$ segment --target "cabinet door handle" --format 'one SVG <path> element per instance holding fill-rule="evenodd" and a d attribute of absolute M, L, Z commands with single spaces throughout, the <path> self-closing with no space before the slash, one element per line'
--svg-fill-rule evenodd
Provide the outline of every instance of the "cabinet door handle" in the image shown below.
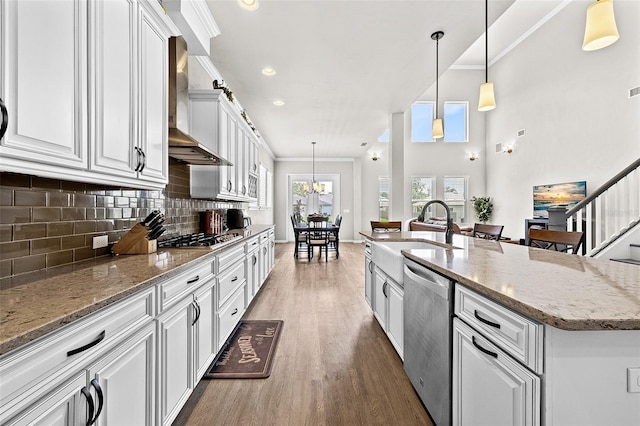
<path fill-rule="evenodd" d="M 0 97 L 0 110 L 2 118 L 2 121 L 0 125 L 0 140 L 5 135 L 8 125 L 8 111 L 4 102 Z"/>
<path fill-rule="evenodd" d="M 253 256 L 253 264 L 254 266 L 257 262 L 257 258 L 254 254 Z"/>
<path fill-rule="evenodd" d="M 232 189 L 232 182 L 230 179 L 228 182 L 227 190 L 230 192 Z"/>
<path fill-rule="evenodd" d="M 142 158 L 142 164 L 140 169 L 139 172 L 142 172 L 146 166 L 146 155 L 142 149 L 140 149 L 140 151 Z"/>
<path fill-rule="evenodd" d="M 199 319 L 201 313 L 201 309 L 196 299 L 193 303 L 192 301 L 192 306 L 194 307 L 195 313 L 195 317 L 192 323 L 192 325 L 196 325 L 195 324 Z"/>
<path fill-rule="evenodd" d="M 238 313 L 238 308 L 235 308 L 233 312 L 231 314 L 232 316 Z"/>
<path fill-rule="evenodd" d="M 95 340 L 87 344 L 72 350 L 68 351 L 67 354 L 68 357 L 80 353 L 93 347 L 100 343 L 105 337 L 106 333 L 106 330 L 103 330 L 98 336 Z"/>
<path fill-rule="evenodd" d="M 231 281 L 232 282 L 234 282 L 238 280 L 238 276 L 234 276 Z"/>
<path fill-rule="evenodd" d="M 484 348 L 477 343 L 475 339 L 475 336 L 472 336 L 472 342 L 475 347 L 482 352 L 486 354 L 495 358 L 498 358 L 498 354 L 494 352 L 488 350 Z"/>
<path fill-rule="evenodd" d="M 484 323 L 495 328 L 500 329 L 501 327 L 502 326 L 498 323 L 493 322 L 483 318 L 480 316 L 477 310 L 474 310 L 474 317 L 483 323 Z"/>
<path fill-rule="evenodd" d="M 265 246 L 263 249 L 263 253 L 266 254 L 267 253 L 267 249 Z"/>
<path fill-rule="evenodd" d="M 193 278 L 187 281 L 187 284 L 191 284 L 197 282 L 199 279 L 200 278 L 199 275 L 198 275 Z"/>
<path fill-rule="evenodd" d="M 242 194 L 245 195 L 246 193 L 246 185 L 243 185 Z"/>
<path fill-rule="evenodd" d="M 89 391 L 86 387 L 81 388 L 81 392 L 85 397 L 87 399 L 88 409 L 88 418 L 85 426 L 89 426 L 93 423 L 94 419 L 94 402 L 92 397 Z"/>
<path fill-rule="evenodd" d="M 90 384 L 95 388 L 97 396 L 98 396 L 98 408 L 94 418 L 93 419 L 89 424 L 88 422 L 88 426 L 91 426 L 98 418 L 101 413 L 104 403 L 104 396 L 101 388 L 97 379 L 93 379 Z"/>
<path fill-rule="evenodd" d="M 140 149 L 137 147 L 135 147 L 136 155 L 136 166 L 134 170 L 134 171 L 139 172 L 140 170 L 141 164 L 141 160 Z"/>
<path fill-rule="evenodd" d="M 371 261 L 369 261 L 369 266 L 368 268 L 370 273 L 373 273 L 373 262 Z"/>
<path fill-rule="evenodd" d="M 385 281 L 382 288 L 384 296 L 385 296 L 386 299 L 388 296 L 386 292 L 386 288 L 388 285 L 387 281 Z"/>

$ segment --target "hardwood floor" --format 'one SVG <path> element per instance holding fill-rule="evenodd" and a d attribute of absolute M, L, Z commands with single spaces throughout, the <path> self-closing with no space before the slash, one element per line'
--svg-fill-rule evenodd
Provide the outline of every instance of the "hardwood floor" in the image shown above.
<path fill-rule="evenodd" d="M 340 245 L 340 258 L 330 251 L 328 263 L 315 257 L 311 260 L 293 258 L 294 244 L 276 244 L 276 261 L 274 269 L 245 315 L 249 319 L 281 319 L 285 322 L 270 377 L 266 379 L 246 379 L 202 380 L 175 421 L 175 425 L 432 425 L 431 421 L 403 370 L 402 362 L 378 324 L 364 298 L 364 248 L 362 244 L 344 243 Z"/>

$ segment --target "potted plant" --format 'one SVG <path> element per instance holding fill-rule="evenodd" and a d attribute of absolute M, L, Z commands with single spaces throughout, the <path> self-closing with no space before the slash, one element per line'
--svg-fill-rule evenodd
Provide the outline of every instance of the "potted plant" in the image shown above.
<path fill-rule="evenodd" d="M 490 197 L 477 197 L 473 196 L 471 200 L 472 200 L 474 209 L 478 218 L 481 222 L 486 223 L 490 218 L 492 214 L 493 208 L 493 203 Z"/>

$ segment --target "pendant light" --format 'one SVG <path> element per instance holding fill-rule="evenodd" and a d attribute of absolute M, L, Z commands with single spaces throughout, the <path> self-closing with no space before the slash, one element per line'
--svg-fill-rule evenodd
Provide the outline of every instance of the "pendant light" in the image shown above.
<path fill-rule="evenodd" d="M 494 93 L 493 83 L 488 81 L 488 0 L 485 0 L 485 82 L 480 87 L 480 91 L 478 107 L 478 111 L 488 111 L 494 109 L 496 105 Z"/>
<path fill-rule="evenodd" d="M 613 7 L 613 0 L 598 0 L 590 5 L 587 9 L 587 13 L 585 31 L 582 50 L 587 51 L 597 50 L 608 46 L 617 41 L 620 37 L 616 25 Z"/>
<path fill-rule="evenodd" d="M 444 32 L 440 31 L 432 33 L 431 38 L 436 41 L 436 83 L 435 118 L 432 124 L 432 139 L 438 139 L 444 137 L 443 123 L 442 119 L 438 117 L 438 67 L 439 45 L 439 40 L 444 36 Z"/>
<path fill-rule="evenodd" d="M 318 193 L 320 189 L 320 187 L 318 183 L 315 179 L 315 148 L 316 142 L 314 141 L 310 143 L 312 143 L 312 185 L 310 189 L 308 183 L 304 183 L 303 185 L 303 189 L 307 192 L 314 193 Z"/>

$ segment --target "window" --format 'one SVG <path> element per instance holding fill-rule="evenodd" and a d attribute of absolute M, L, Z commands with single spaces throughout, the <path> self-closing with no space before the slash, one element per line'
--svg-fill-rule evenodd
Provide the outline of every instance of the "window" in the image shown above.
<path fill-rule="evenodd" d="M 468 177 L 450 177 L 444 176 L 444 200 L 451 210 L 453 221 L 459 223 L 465 223 L 467 220 L 467 200 Z"/>
<path fill-rule="evenodd" d="M 459 102 L 444 102 L 444 142 L 468 142 L 468 101 L 461 101 Z"/>
<path fill-rule="evenodd" d="M 291 202 L 290 210 L 289 214 L 294 216 L 297 221 L 306 221 L 309 214 L 318 213 L 328 216 L 331 222 L 340 211 L 339 198 L 340 175 L 331 174 L 316 176 L 316 192 L 313 192 L 313 176 L 304 174 L 306 175 L 291 175 L 288 177 L 289 193 L 289 198 Z"/>
<path fill-rule="evenodd" d="M 432 122 L 434 118 L 434 102 L 420 101 L 412 104 L 411 109 L 411 142 L 433 142 L 432 133 Z"/>
<path fill-rule="evenodd" d="M 379 197 L 378 201 L 379 205 L 379 220 L 389 220 L 389 177 L 379 177 Z"/>
<path fill-rule="evenodd" d="M 420 215 L 425 204 L 434 198 L 435 178 L 431 177 L 412 177 L 411 186 L 411 207 L 412 217 L 416 217 Z M 428 211 L 431 212 L 431 206 Z"/>
<path fill-rule="evenodd" d="M 389 129 L 387 129 L 379 136 L 378 141 L 379 142 L 384 143 L 388 143 L 389 141 Z"/>

